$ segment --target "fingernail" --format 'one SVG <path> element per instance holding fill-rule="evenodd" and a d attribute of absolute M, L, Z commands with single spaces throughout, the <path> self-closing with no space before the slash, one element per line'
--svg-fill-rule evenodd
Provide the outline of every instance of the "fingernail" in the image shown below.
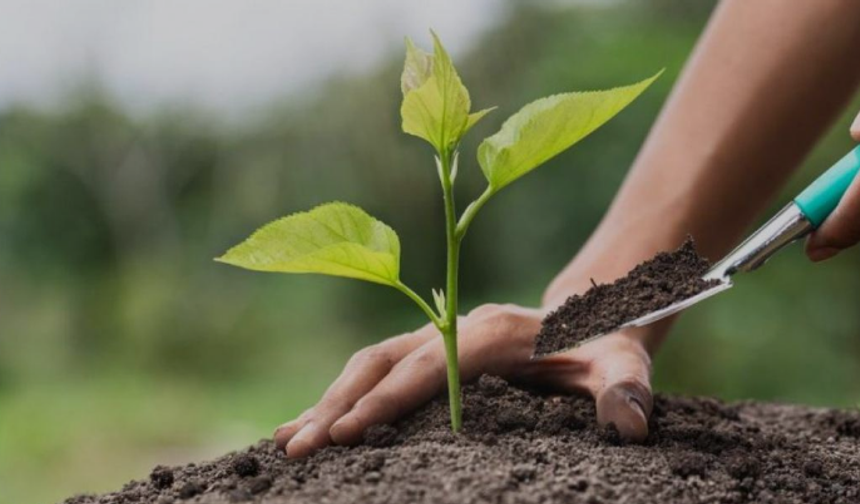
<path fill-rule="evenodd" d="M 629 403 L 635 405 L 640 411 L 646 419 L 650 416 L 653 406 L 653 399 L 649 389 L 640 383 L 635 381 L 633 382 L 629 382 L 623 387 L 623 391 L 626 393 Z"/>
<path fill-rule="evenodd" d="M 824 261 L 833 257 L 837 255 L 841 250 L 841 249 L 833 247 L 824 247 L 822 248 L 816 248 L 809 251 L 808 254 L 809 258 L 814 262 L 819 262 Z"/>
<path fill-rule="evenodd" d="M 852 137 L 856 140 L 860 141 L 860 113 L 855 118 L 850 129 Z"/>
<path fill-rule="evenodd" d="M 628 397 L 628 404 L 630 404 L 632 408 L 634 408 L 638 410 L 647 421 L 649 414 L 645 412 L 645 407 L 639 399 L 632 394 Z"/>

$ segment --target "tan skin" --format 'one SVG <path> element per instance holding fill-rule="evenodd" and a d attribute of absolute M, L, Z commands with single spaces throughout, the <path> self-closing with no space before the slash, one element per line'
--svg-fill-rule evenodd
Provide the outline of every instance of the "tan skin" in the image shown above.
<path fill-rule="evenodd" d="M 540 309 L 508 305 L 483 305 L 461 318 L 459 357 L 465 382 L 485 372 L 550 388 L 562 393 L 587 393 L 595 399 L 599 424 L 614 423 L 623 437 L 636 442 L 647 436 L 652 400 L 650 383 L 651 355 L 657 350 L 672 322 L 667 320 L 645 328 L 610 335 L 563 354 L 536 361 L 529 360 L 542 317 L 571 295 L 588 289 L 591 277 L 600 282 L 610 282 L 658 251 L 676 247 L 688 233 L 697 237 L 702 253 L 712 258 L 721 257 L 736 243 L 844 107 L 860 82 L 860 1 L 842 0 L 791 1 L 781 0 L 723 0 L 716 11 L 612 205 L 591 238 L 546 290 Z M 355 444 L 369 425 L 396 421 L 446 389 L 443 340 L 431 325 L 358 351 L 316 405 L 275 431 L 275 442 L 291 457 L 303 457 L 328 444 Z M 860 241 L 860 183 L 858 179 L 823 226 L 808 240 L 807 253 L 812 260 L 823 260 Z M 860 115 L 850 133 L 860 142 Z"/>

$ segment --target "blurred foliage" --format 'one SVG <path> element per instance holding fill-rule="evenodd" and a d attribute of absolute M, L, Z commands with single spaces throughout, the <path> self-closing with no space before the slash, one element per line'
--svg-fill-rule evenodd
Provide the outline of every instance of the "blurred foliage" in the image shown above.
<path fill-rule="evenodd" d="M 419 324 L 422 315 L 396 292 L 347 280 L 255 274 L 215 264 L 210 260 L 264 222 L 329 200 L 357 203 L 398 230 L 403 242 L 403 278 L 422 294 L 441 285 L 444 265 L 442 209 L 431 156 L 424 144 L 399 132 L 399 49 L 388 65 L 363 75 L 343 75 L 272 107 L 266 117 L 228 124 L 195 109 L 176 107 L 133 118 L 92 85 L 69 99 L 63 109 L 12 108 L 0 113 L 0 501 L 24 504 L 54 501 L 75 492 L 113 489 L 130 477 L 143 477 L 154 463 L 190 461 L 248 444 L 312 403 L 354 349 Z M 712 3 L 654 0 L 605 7 L 557 5 L 538 9 L 528 2 L 509 3 L 506 18 L 468 53 L 454 57 L 477 109 L 499 105 L 464 141 L 458 190 L 461 208 L 484 188 L 473 153 L 480 139 L 494 132 L 506 117 L 536 96 L 636 82 L 665 66 L 668 72 L 636 103 L 600 131 L 499 196 L 482 212 L 463 249 L 463 309 L 488 301 L 536 304 L 546 283 L 575 254 L 604 212 L 706 21 Z M 756 274 L 739 280 L 735 290 L 695 309 L 682 320 L 656 362 L 656 387 L 666 391 L 835 405 L 854 405 L 860 397 L 860 256 L 853 251 L 823 265 L 810 265 L 796 247 Z M 783 193 L 781 202 L 849 148 L 847 113 Z"/>

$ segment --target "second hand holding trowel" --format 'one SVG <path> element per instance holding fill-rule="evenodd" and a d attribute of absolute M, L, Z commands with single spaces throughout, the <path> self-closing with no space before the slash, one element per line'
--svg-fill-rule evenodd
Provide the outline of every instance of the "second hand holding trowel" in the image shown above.
<path fill-rule="evenodd" d="M 732 277 L 739 272 L 750 272 L 763 265 L 768 259 L 788 245 L 808 235 L 820 226 L 837 206 L 860 170 L 860 145 L 850 152 L 819 177 L 773 217 L 703 275 L 702 279 L 713 286 L 693 296 L 624 323 L 613 329 L 577 342 L 574 347 L 622 329 L 647 325 L 679 312 L 701 301 L 733 287 Z"/>

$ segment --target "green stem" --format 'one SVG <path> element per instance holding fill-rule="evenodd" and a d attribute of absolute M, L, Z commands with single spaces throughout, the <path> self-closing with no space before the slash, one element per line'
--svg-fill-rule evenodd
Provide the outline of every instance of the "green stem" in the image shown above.
<path fill-rule="evenodd" d="M 398 290 L 406 295 L 415 302 L 430 319 L 435 326 L 441 330 L 444 328 L 446 322 L 437 315 L 427 302 L 411 289 L 400 281 L 395 286 Z"/>
<path fill-rule="evenodd" d="M 460 237 L 457 232 L 457 218 L 451 176 L 451 163 L 453 156 L 451 152 L 440 152 L 442 166 L 441 177 L 445 210 L 447 247 L 446 318 L 443 333 L 446 352 L 449 398 L 452 430 L 456 432 L 460 430 L 462 423 L 460 381 L 457 344 L 458 332 L 457 324 L 458 306 L 458 275 L 460 244 Z"/>
<path fill-rule="evenodd" d="M 462 428 L 462 415 L 461 396 L 459 368 L 457 354 L 458 350 L 457 345 L 457 329 L 448 327 L 443 333 L 446 352 L 449 401 L 452 431 L 456 433 Z"/>

